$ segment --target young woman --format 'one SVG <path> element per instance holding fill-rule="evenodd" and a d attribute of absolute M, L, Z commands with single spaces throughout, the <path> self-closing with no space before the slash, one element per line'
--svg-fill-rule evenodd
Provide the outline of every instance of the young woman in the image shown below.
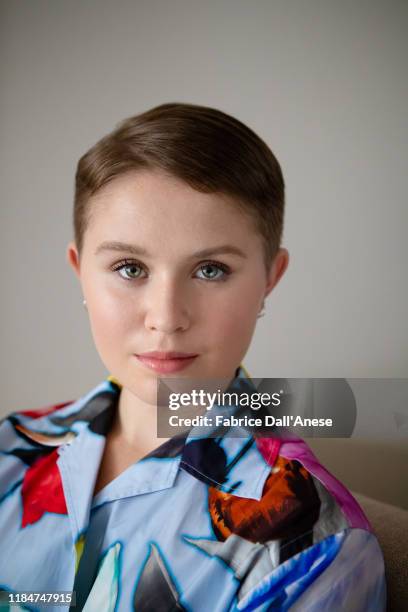
<path fill-rule="evenodd" d="M 36 411 L 17 412 L 4 419 L 0 429 L 0 535 L 1 539 L 0 580 L 4 599 L 22 609 L 39 610 L 46 594 L 52 594 L 53 609 L 79 609 L 89 611 L 152 611 L 315 610 L 378 611 L 386 609 L 383 556 L 367 519 L 349 491 L 321 466 L 303 441 L 274 437 L 194 436 L 190 433 L 162 438 L 157 437 L 157 384 L 159 378 L 228 379 L 231 388 L 251 388 L 251 379 L 242 365 L 265 301 L 288 267 L 288 252 L 281 246 L 284 206 L 284 182 L 278 161 L 264 142 L 241 122 L 213 108 L 173 103 L 160 106 L 124 121 L 81 157 L 77 168 L 74 213 L 74 240 L 68 245 L 67 258 L 80 282 L 96 348 L 110 375 L 81 399 Z"/>

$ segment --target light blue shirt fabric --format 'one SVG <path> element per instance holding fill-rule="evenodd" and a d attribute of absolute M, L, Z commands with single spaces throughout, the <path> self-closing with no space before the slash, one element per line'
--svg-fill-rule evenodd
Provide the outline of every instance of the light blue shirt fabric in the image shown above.
<path fill-rule="evenodd" d="M 175 437 L 135 463 L 93 496 L 93 491 L 111 421 L 121 389 L 110 377 L 75 402 L 51 408 L 42 416 L 21 412 L 9 416 L 0 424 L 0 588 L 8 594 L 21 591 L 48 592 L 76 590 L 77 608 L 90 612 L 133 611 L 167 612 L 171 610 L 225 612 L 283 610 L 378 612 L 385 610 L 385 586 L 383 556 L 373 532 L 353 527 L 325 486 L 298 462 L 279 455 L 272 464 L 261 454 L 251 434 L 241 438 L 227 435 L 216 438 Z M 69 611 L 70 605 L 44 607 L 29 601 L 9 609 Z M 239 367 L 233 384 L 251 385 L 248 375 Z"/>

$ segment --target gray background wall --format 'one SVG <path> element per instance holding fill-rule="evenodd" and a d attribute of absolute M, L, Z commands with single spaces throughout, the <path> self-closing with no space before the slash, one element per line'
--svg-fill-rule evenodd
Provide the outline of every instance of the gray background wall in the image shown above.
<path fill-rule="evenodd" d="M 0 2 L 1 100 L 1 244 L 2 414 L 75 399 L 97 384 L 107 374 L 94 348 L 78 282 L 65 260 L 65 248 L 70 238 L 74 171 L 79 156 L 121 119 L 166 101 L 183 101 L 218 107 L 247 123 L 267 141 L 282 164 L 287 186 L 287 206 L 284 244 L 292 254 L 288 272 L 268 301 L 245 364 L 253 376 L 327 377 L 406 377 L 408 372 L 407 211 L 406 200 L 407 152 L 407 98 L 408 4 L 404 1 L 233 0 L 211 1 L 178 0 L 112 1 L 11 0 Z M 364 491 L 364 470 L 360 477 L 340 474 L 344 461 L 327 445 L 325 458 L 349 484 Z M 383 499 L 403 503 L 397 480 L 391 493 L 383 490 Z M 368 455 L 359 448 L 360 458 Z"/>

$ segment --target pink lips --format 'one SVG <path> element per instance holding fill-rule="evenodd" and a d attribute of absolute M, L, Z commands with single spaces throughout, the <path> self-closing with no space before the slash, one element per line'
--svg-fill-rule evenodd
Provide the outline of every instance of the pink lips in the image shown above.
<path fill-rule="evenodd" d="M 143 364 L 158 373 L 163 374 L 173 373 L 182 370 L 190 365 L 198 355 L 171 351 L 169 352 L 153 351 L 146 353 L 135 355 Z"/>

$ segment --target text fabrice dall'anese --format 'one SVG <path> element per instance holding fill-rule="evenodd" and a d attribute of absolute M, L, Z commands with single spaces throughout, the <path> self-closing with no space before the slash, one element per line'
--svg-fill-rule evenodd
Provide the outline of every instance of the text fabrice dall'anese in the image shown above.
<path fill-rule="evenodd" d="M 332 427 L 334 421 L 329 418 L 306 418 L 299 415 L 285 415 L 280 418 L 277 418 L 271 415 L 265 415 L 263 419 L 259 418 L 245 416 L 243 417 L 216 415 L 214 420 L 213 416 L 202 415 L 198 415 L 192 418 L 177 417 L 179 415 L 172 415 L 169 419 L 169 425 L 173 427 L 204 427 L 208 426 L 241 427 L 288 427 L 292 426 L 309 427 Z"/>
<path fill-rule="evenodd" d="M 194 390 L 189 393 L 171 393 L 169 396 L 169 409 L 176 410 L 183 406 L 197 406 L 204 407 L 210 411 L 215 405 L 222 406 L 242 406 L 249 407 L 254 410 L 257 410 L 264 406 L 279 406 L 281 402 L 280 393 L 250 393 L 222 392 L 219 390 L 213 393 L 209 393 L 202 390 Z"/>

